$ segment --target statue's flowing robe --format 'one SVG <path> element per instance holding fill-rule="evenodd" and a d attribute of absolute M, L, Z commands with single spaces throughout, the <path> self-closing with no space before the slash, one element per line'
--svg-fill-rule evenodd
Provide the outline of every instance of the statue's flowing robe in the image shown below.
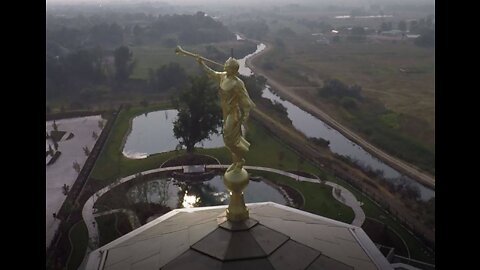
<path fill-rule="evenodd" d="M 241 126 L 242 122 L 242 117 L 249 114 L 250 111 L 255 105 L 250 98 L 248 93 L 242 80 L 237 77 L 234 77 L 235 83 L 229 87 L 223 87 L 222 81 L 227 80 L 226 72 L 218 72 L 211 70 L 207 73 L 218 82 L 220 86 L 219 89 L 219 93 L 223 117 L 223 136 L 225 145 L 238 160 L 234 160 L 234 162 L 243 159 L 246 153 L 248 152 L 250 144 L 244 137 Z"/>

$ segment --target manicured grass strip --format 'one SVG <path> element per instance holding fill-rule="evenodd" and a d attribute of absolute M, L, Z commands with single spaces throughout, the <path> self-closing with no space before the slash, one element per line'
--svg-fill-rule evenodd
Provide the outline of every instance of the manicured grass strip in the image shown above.
<path fill-rule="evenodd" d="M 321 170 L 309 161 L 300 161 L 301 157 L 281 141 L 274 137 L 261 125 L 254 121 L 250 121 L 247 139 L 251 144 L 250 151 L 246 157 L 247 165 L 265 166 L 285 170 L 300 170 L 317 175 L 323 179 L 337 183 L 349 189 L 358 199 L 364 203 L 363 208 L 367 217 L 375 218 L 384 222 L 398 233 L 406 242 L 410 250 L 412 258 L 433 263 L 435 256 L 430 254 L 422 243 L 411 234 L 388 214 L 359 191 L 344 181 L 334 177 Z M 144 107 L 133 107 L 127 111 L 123 110 L 118 117 L 109 139 L 94 169 L 93 177 L 102 181 L 105 185 L 114 181 L 115 179 L 158 167 L 169 158 L 184 153 L 183 151 L 154 154 L 145 159 L 133 160 L 125 158 L 121 152 L 123 139 L 129 128 L 131 118 L 142 113 L 156 110 L 172 108 L 167 104 Z M 289 180 L 277 175 L 269 175 L 267 178 L 273 181 L 277 179 L 301 192 L 306 200 L 305 210 L 317 214 L 349 223 L 353 220 L 353 210 L 342 210 L 342 205 L 331 198 L 331 191 L 326 191 L 326 188 L 315 188 L 313 183 L 299 183 Z M 226 147 L 211 149 L 196 149 L 199 153 L 211 155 L 219 159 L 222 164 L 229 164 L 232 160 Z M 334 202 L 330 203 L 326 198 L 330 198 Z M 336 207 L 335 203 L 341 205 Z"/>
<path fill-rule="evenodd" d="M 132 229 L 127 216 L 123 213 L 118 212 L 102 216 L 96 217 L 96 221 L 100 235 L 100 246 L 107 244 L 114 240 L 131 231 Z"/>
<path fill-rule="evenodd" d="M 380 220 L 391 228 L 398 233 L 400 237 L 404 240 L 408 247 L 412 258 L 417 260 L 424 261 L 430 263 L 435 263 L 435 259 L 434 255 L 430 255 L 431 253 L 417 239 L 389 215 L 385 214 L 380 208 L 372 203 L 365 203 L 362 207 L 367 214 L 367 216 Z M 365 199 L 367 198 L 363 198 L 362 202 L 366 202 Z"/>
<path fill-rule="evenodd" d="M 88 232 L 85 223 L 82 221 L 80 221 L 71 228 L 69 232 L 69 236 L 71 247 L 71 251 L 69 257 L 67 261 L 67 270 L 77 270 L 84 258 L 86 251 L 88 243 Z"/>
<path fill-rule="evenodd" d="M 289 177 L 269 172 L 251 171 L 250 173 L 254 175 L 260 175 L 273 182 L 286 185 L 295 189 L 302 193 L 305 200 L 305 205 L 303 210 L 329 218 L 350 224 L 354 218 L 354 213 L 352 209 L 334 199 L 332 195 L 332 187 L 320 183 L 300 182 Z"/>

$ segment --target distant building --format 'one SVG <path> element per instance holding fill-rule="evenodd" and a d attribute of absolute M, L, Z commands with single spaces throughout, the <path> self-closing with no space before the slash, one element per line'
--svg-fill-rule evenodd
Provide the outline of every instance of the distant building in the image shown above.
<path fill-rule="evenodd" d="M 419 37 L 421 35 L 417 34 L 407 34 L 406 37 L 410 39 L 414 39 Z"/>

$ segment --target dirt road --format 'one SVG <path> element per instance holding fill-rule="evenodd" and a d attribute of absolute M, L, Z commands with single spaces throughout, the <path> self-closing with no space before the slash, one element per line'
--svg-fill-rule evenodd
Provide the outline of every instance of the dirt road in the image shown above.
<path fill-rule="evenodd" d="M 255 74 L 264 76 L 268 80 L 268 84 L 274 88 L 281 97 L 291 102 L 297 106 L 317 117 L 331 126 L 340 132 L 349 139 L 361 146 L 370 153 L 383 161 L 400 172 L 409 176 L 421 183 L 431 188 L 435 189 L 435 178 L 428 174 L 421 171 L 414 166 L 391 156 L 368 142 L 355 133 L 350 130 L 336 121 L 331 117 L 310 102 L 295 94 L 295 92 L 286 90 L 289 88 L 281 84 L 270 76 L 256 63 L 261 56 L 269 51 L 272 47 L 269 43 L 262 42 L 266 45 L 266 49 L 259 53 L 247 59 L 246 64 Z"/>

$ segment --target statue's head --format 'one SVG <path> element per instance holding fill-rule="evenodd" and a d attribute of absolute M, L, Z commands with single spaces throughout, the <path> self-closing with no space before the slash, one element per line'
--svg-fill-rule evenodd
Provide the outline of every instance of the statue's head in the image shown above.
<path fill-rule="evenodd" d="M 237 60 L 231 57 L 227 59 L 224 65 L 224 69 L 227 73 L 227 75 L 236 75 L 238 72 L 239 68 L 239 64 Z"/>

